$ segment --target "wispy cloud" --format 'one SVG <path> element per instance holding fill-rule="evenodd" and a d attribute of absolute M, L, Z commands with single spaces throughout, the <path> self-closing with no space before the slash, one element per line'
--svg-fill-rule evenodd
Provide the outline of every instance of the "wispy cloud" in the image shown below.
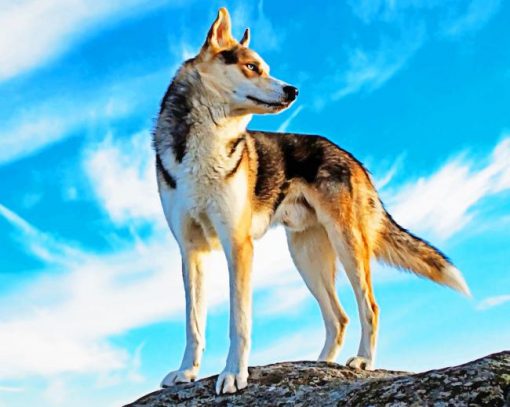
<path fill-rule="evenodd" d="M 288 118 L 278 127 L 277 131 L 280 132 L 286 132 L 289 126 L 292 122 L 299 114 L 302 110 L 303 109 L 303 105 L 301 105 L 294 109 Z"/>
<path fill-rule="evenodd" d="M 23 247 L 33 255 L 46 262 L 65 265 L 71 259 L 77 260 L 80 254 L 79 250 L 69 245 L 62 242 L 50 235 L 41 232 L 24 219 L 0 203 L 0 216 L 12 225 L 17 231 L 14 238 L 19 240 Z"/>
<path fill-rule="evenodd" d="M 262 365 L 279 361 L 306 360 L 315 360 L 319 354 L 322 346 L 323 328 L 319 326 L 313 328 L 309 327 L 298 332 L 285 335 L 260 350 L 254 351 L 251 357 L 251 363 L 258 365 Z"/>
<path fill-rule="evenodd" d="M 11 386 L 0 386 L 0 392 L 13 393 L 20 393 L 25 391 L 25 389 L 21 387 Z"/>
<path fill-rule="evenodd" d="M 413 56 L 426 42 L 428 37 L 457 37 L 467 33 L 479 30 L 486 25 L 499 9 L 500 0 L 472 0 L 465 10 L 458 3 L 444 2 L 434 0 L 419 2 L 399 2 L 390 0 L 349 1 L 352 12 L 366 25 L 369 25 L 380 38 L 380 46 L 372 50 L 362 45 L 349 48 L 347 67 L 341 75 L 336 78 L 339 88 L 331 95 L 334 101 L 352 94 L 360 92 L 372 92 L 378 89 L 404 68 L 406 64 Z M 398 37 L 388 38 L 387 32 L 398 32 Z M 323 104 L 317 101 L 316 106 L 320 108 Z"/>
<path fill-rule="evenodd" d="M 247 2 L 241 5 L 236 6 L 233 10 L 232 15 L 233 26 L 234 32 L 244 32 L 245 28 L 250 27 L 252 38 L 256 45 L 256 49 L 262 52 L 267 51 L 273 51 L 279 49 L 285 38 L 285 32 L 281 27 L 277 29 L 270 19 L 264 14 L 264 0 L 259 0 L 257 4 Z"/>
<path fill-rule="evenodd" d="M 13 2 L 5 2 L 0 10 L 0 26 L 4 35 L 0 36 L 0 81 L 8 79 L 48 62 L 67 49 L 80 37 L 85 36 L 98 27 L 107 23 L 145 12 L 163 4 L 160 0 L 155 1 L 139 0 L 113 1 L 53 0 L 22 0 Z"/>
<path fill-rule="evenodd" d="M 350 51 L 349 56 L 348 66 L 344 73 L 337 79 L 340 87 L 332 96 L 333 100 L 337 100 L 354 93 L 362 91 L 371 92 L 379 88 L 396 74 L 400 70 L 402 69 L 406 62 L 420 47 L 424 40 L 424 29 L 417 28 L 408 34 L 404 39 L 397 41 L 386 39 L 382 40 L 380 45 L 376 50 L 368 51 L 360 47 Z"/>
<path fill-rule="evenodd" d="M 473 0 L 469 2 L 466 10 L 461 12 L 448 20 L 444 25 L 444 32 L 447 36 L 456 37 L 467 33 L 476 31 L 485 26 L 498 11 L 501 4 L 501 0 Z"/>
<path fill-rule="evenodd" d="M 378 190 L 381 190 L 392 181 L 394 177 L 398 172 L 402 166 L 405 156 L 404 152 L 394 160 L 389 169 L 388 169 L 383 173 L 379 175 L 374 178 L 374 182 Z M 371 168 L 368 165 L 367 168 Z"/>
<path fill-rule="evenodd" d="M 384 195 L 386 202 L 395 218 L 404 226 L 416 230 L 430 232 L 439 237 L 445 239 L 457 232 L 470 222 L 474 216 L 474 207 L 483 199 L 510 189 L 510 139 L 507 135 L 503 140 L 496 145 L 489 158 L 481 158 L 477 161 L 469 159 L 466 155 L 456 157 L 448 161 L 435 173 L 410 181 L 398 188 L 385 191 Z M 480 162 L 486 163 L 480 167 Z"/>
<path fill-rule="evenodd" d="M 93 92 L 85 89 L 80 90 L 80 104 L 76 104 L 75 94 L 44 101 L 37 105 L 21 110 L 16 114 L 6 119 L 0 131 L 0 165 L 17 160 L 35 153 L 42 149 L 66 138 L 75 133 L 86 134 L 91 130 L 97 130 L 98 126 L 107 124 L 111 125 L 116 120 L 127 117 L 136 109 L 145 104 L 154 102 L 148 89 L 158 88 L 159 84 L 164 82 L 168 74 L 164 72 L 156 72 L 137 77 L 133 77 L 106 85 L 101 88 L 95 88 Z"/>
<path fill-rule="evenodd" d="M 485 310 L 503 305 L 509 303 L 510 303 L 510 294 L 504 294 L 506 295 L 501 295 L 489 297 L 483 300 L 478 303 L 477 308 L 479 310 Z"/>

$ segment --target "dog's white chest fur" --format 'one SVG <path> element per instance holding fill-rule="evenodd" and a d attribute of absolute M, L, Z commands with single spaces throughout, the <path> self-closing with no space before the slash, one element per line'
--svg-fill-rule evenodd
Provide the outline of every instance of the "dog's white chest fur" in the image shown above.
<path fill-rule="evenodd" d="M 190 134 L 186 142 L 186 153 L 181 162 L 177 162 L 173 154 L 166 154 L 163 160 L 164 164 L 175 177 L 177 185 L 175 200 L 179 202 L 179 207 L 197 220 L 220 210 L 236 210 L 241 203 L 239 197 L 246 196 L 247 191 L 243 192 L 246 187 L 241 185 L 240 174 L 235 174 L 226 182 L 225 175 L 241 158 L 244 148 L 240 148 L 233 152 L 229 151 L 229 141 L 236 137 L 240 133 L 238 126 L 243 129 L 244 123 L 217 129 L 211 134 L 210 128 L 204 129 L 198 128 Z"/>

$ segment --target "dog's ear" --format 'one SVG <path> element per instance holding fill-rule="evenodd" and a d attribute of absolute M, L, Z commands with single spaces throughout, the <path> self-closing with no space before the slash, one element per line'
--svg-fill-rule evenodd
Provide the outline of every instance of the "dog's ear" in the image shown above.
<path fill-rule="evenodd" d="M 216 52 L 233 47 L 237 42 L 233 38 L 231 32 L 231 23 L 229 13 L 225 7 L 220 8 L 216 19 L 209 30 L 206 40 L 202 49 L 205 50 L 211 50 Z"/>
<path fill-rule="evenodd" d="M 250 30 L 251 29 L 247 28 L 246 29 L 241 40 L 240 41 L 240 45 L 245 46 L 243 47 L 248 47 L 250 42 Z"/>

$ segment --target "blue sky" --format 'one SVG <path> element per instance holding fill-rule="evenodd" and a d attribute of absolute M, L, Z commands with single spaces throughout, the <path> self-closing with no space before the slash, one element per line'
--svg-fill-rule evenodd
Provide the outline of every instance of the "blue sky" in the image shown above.
<path fill-rule="evenodd" d="M 184 344 L 183 298 L 178 251 L 165 224 L 156 193 L 150 134 L 162 95 L 180 62 L 197 52 L 219 7 L 228 6 L 238 38 L 247 25 L 252 29 L 252 46 L 270 63 L 272 75 L 300 87 L 300 98 L 291 109 L 279 115 L 253 118 L 250 128 L 324 134 L 359 158 L 370 170 L 386 205 L 400 223 L 443 249 L 464 274 L 474 295 L 472 299 L 402 272 L 374 264 L 375 293 L 382 311 L 377 367 L 418 371 L 458 363 L 509 347 L 510 339 L 510 276 L 508 269 L 510 230 L 510 68 L 509 5 L 497 0 L 445 1 L 379 0 L 314 2 L 166 1 L 22 0 L 0 8 L 0 278 L 0 406 L 120 405 L 156 388 L 165 373 L 178 367 Z M 256 245 L 254 280 L 254 318 L 252 364 L 315 358 L 322 347 L 323 331 L 319 310 L 290 262 L 282 230 L 276 228 Z M 202 375 L 220 372 L 227 353 L 227 272 L 221 255 L 208 273 L 210 313 Z M 352 291 L 341 271 L 338 280 L 338 295 L 351 319 L 339 363 L 356 353 L 360 332 Z"/>

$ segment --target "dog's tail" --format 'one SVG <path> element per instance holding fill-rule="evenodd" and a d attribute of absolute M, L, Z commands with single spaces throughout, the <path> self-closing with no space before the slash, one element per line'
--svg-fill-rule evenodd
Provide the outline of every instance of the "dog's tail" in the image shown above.
<path fill-rule="evenodd" d="M 386 263 L 396 267 L 408 270 L 420 276 L 425 277 L 433 281 L 450 287 L 470 297 L 470 291 L 466 283 L 459 270 L 438 250 L 423 240 L 415 236 L 397 224 L 389 214 L 385 213 L 379 238 L 375 250 L 375 254 L 378 259 Z"/>

